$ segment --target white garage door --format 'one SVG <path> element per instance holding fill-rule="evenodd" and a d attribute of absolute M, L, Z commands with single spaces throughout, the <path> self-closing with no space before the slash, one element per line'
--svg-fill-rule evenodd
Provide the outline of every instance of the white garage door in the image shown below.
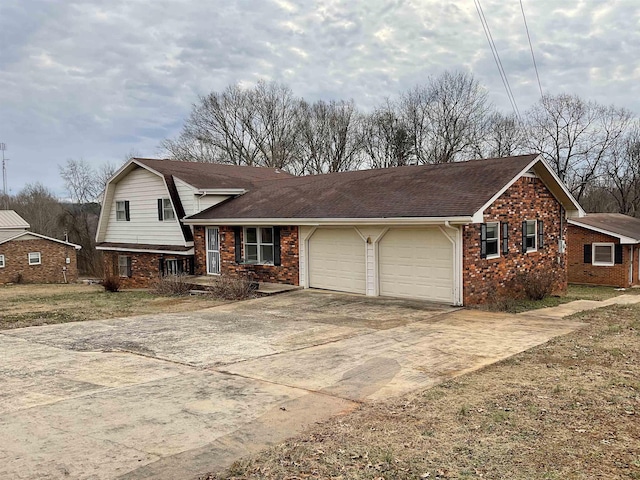
<path fill-rule="evenodd" d="M 317 229 L 312 235 L 309 242 L 309 287 L 364 294 L 366 290 L 365 261 L 365 243 L 355 229 Z"/>
<path fill-rule="evenodd" d="M 429 228 L 425 229 L 390 229 L 379 242 L 379 279 L 380 295 L 424 299 L 443 302 L 453 302 L 453 245 L 438 228 Z"/>

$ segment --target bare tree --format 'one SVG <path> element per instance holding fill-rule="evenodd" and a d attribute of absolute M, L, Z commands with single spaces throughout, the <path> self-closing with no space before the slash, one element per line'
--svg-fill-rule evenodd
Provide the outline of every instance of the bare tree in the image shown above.
<path fill-rule="evenodd" d="M 95 170 L 89 163 L 82 159 L 77 160 L 69 158 L 64 166 L 59 166 L 60 174 L 71 199 L 78 204 L 82 204 L 94 201 L 98 197 L 102 190 Z"/>
<path fill-rule="evenodd" d="M 527 145 L 529 149 L 542 155 L 553 167 L 558 175 L 568 186 L 576 198 L 580 200 L 591 182 L 598 178 L 602 173 L 603 165 L 613 146 L 627 128 L 631 120 L 631 114 L 627 110 L 585 101 L 574 95 L 563 94 L 555 96 L 546 96 L 527 112 L 526 125 L 528 134 Z"/>
<path fill-rule="evenodd" d="M 58 220 L 63 211 L 63 207 L 52 192 L 39 182 L 34 184 L 28 184 L 14 197 L 9 197 L 9 208 L 14 210 L 29 223 L 32 231 L 37 233 L 55 238 L 63 239 L 64 229 L 60 227 Z"/>
<path fill-rule="evenodd" d="M 359 153 L 361 144 L 358 129 L 359 118 L 353 101 L 332 101 L 328 102 L 320 101 L 310 104 L 303 101 L 300 105 L 300 140 L 301 150 L 294 169 L 295 174 L 315 174 L 345 171 L 357 169 L 362 161 Z"/>
<path fill-rule="evenodd" d="M 397 117 L 397 111 L 395 105 L 388 100 L 387 103 L 370 114 L 363 117 L 361 123 L 361 139 L 362 151 L 368 166 L 372 168 L 384 168 L 407 165 L 415 162 L 415 156 L 414 145 L 409 128 L 402 120 Z"/>
<path fill-rule="evenodd" d="M 418 163 L 445 163 L 468 158 L 477 152 L 477 146 L 481 144 L 486 130 L 488 115 L 493 111 L 488 101 L 486 91 L 470 73 L 462 72 L 446 72 L 437 77 L 430 77 L 426 85 L 417 87 L 401 96 L 398 107 L 399 116 L 411 135 L 415 157 Z"/>
<path fill-rule="evenodd" d="M 495 112 L 487 118 L 486 129 L 480 144 L 476 147 L 474 156 L 488 158 L 507 157 L 521 153 L 525 153 L 524 149 L 525 141 L 525 132 L 522 123 L 515 114 L 505 115 L 499 112 Z"/>
<path fill-rule="evenodd" d="M 297 158 L 299 151 L 299 128 L 298 115 L 300 102 L 285 85 L 273 82 L 261 82 L 251 89 L 243 90 L 237 85 L 230 86 L 221 93 L 215 92 L 201 99 L 199 105 L 195 106 L 180 135 L 177 140 L 165 140 L 162 145 L 171 157 L 179 160 L 198 161 L 281 168 L 288 168 Z"/>
<path fill-rule="evenodd" d="M 640 216 L 640 125 L 636 122 L 626 135 L 614 144 L 604 166 L 605 176 L 603 181 L 606 190 L 615 203 L 615 209 L 620 213 L 636 216 Z"/>

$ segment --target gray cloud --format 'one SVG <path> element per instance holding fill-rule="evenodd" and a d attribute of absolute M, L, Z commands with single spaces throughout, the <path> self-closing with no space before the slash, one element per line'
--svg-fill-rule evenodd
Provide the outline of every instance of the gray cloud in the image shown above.
<path fill-rule="evenodd" d="M 58 2 L 43 0 L 10 0 L 0 3 L 0 139 L 9 146 L 9 183 L 15 193 L 27 182 L 41 181 L 62 194 L 57 167 L 68 158 L 84 158 L 92 162 L 119 161 L 132 149 L 144 155 L 156 155 L 160 140 L 176 134 L 198 96 L 234 83 L 250 85 L 263 78 L 283 81 L 305 99 L 353 98 L 360 107 L 368 108 L 445 70 L 470 69 L 487 88 L 494 103 L 506 111 L 510 108 L 472 1 L 409 0 L 356 2 L 344 0 L 239 0 L 235 1 L 155 0 L 91 0 Z M 640 46 L 640 8 L 635 0 L 558 2 L 553 0 L 524 1 L 544 90 L 550 93 L 569 92 L 640 111 L 640 67 L 636 59 Z M 483 0 L 483 6 L 521 111 L 529 107 L 539 96 L 518 1 Z"/>

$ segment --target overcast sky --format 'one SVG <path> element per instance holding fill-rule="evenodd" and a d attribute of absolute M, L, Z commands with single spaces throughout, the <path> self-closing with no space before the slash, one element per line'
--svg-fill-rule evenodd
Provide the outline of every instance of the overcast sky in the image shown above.
<path fill-rule="evenodd" d="M 319 99 L 352 99 L 364 110 L 445 70 L 469 70 L 487 87 L 492 101 L 507 113 L 510 107 L 472 0 L 447 1 L 441 0 L 329 0 L 307 1 L 279 0 L 0 0 L 0 141 L 7 145 L 9 191 L 16 194 L 26 183 L 41 182 L 62 196 L 64 192 L 57 168 L 69 158 L 82 158 L 96 165 L 107 161 L 120 163 L 130 151 L 143 156 L 158 156 L 160 140 L 175 136 L 199 95 L 224 89 L 229 84 L 253 85 L 259 78 L 287 83 L 296 94 L 312 101 Z M 604 103 L 624 106 L 640 114 L 640 0 L 523 0 L 544 93 L 573 93 Z M 482 5 L 520 110 L 525 110 L 540 97 L 518 0 L 482 0 Z"/>

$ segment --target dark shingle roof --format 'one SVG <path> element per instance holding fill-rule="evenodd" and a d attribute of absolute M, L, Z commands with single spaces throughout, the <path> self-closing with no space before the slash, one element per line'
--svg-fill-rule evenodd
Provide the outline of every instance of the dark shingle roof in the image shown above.
<path fill-rule="evenodd" d="M 583 217 L 573 220 L 574 222 L 587 227 L 591 226 L 598 229 L 607 231 L 618 235 L 632 238 L 640 242 L 640 219 L 617 213 L 590 213 Z"/>
<path fill-rule="evenodd" d="M 273 182 L 258 182 L 248 193 L 189 217 L 189 219 L 274 218 L 364 218 L 469 216 L 476 212 L 535 159 L 538 155 L 525 155 L 513 157 L 476 160 L 445 164 L 401 167 L 286 178 Z"/>
<path fill-rule="evenodd" d="M 276 169 L 260 167 L 250 167 L 224 164 L 189 162 L 160 159 L 134 158 L 134 160 L 162 174 L 175 177 L 199 189 L 216 188 L 247 188 L 259 181 L 280 179 L 284 177 L 292 177 L 287 173 Z"/>

